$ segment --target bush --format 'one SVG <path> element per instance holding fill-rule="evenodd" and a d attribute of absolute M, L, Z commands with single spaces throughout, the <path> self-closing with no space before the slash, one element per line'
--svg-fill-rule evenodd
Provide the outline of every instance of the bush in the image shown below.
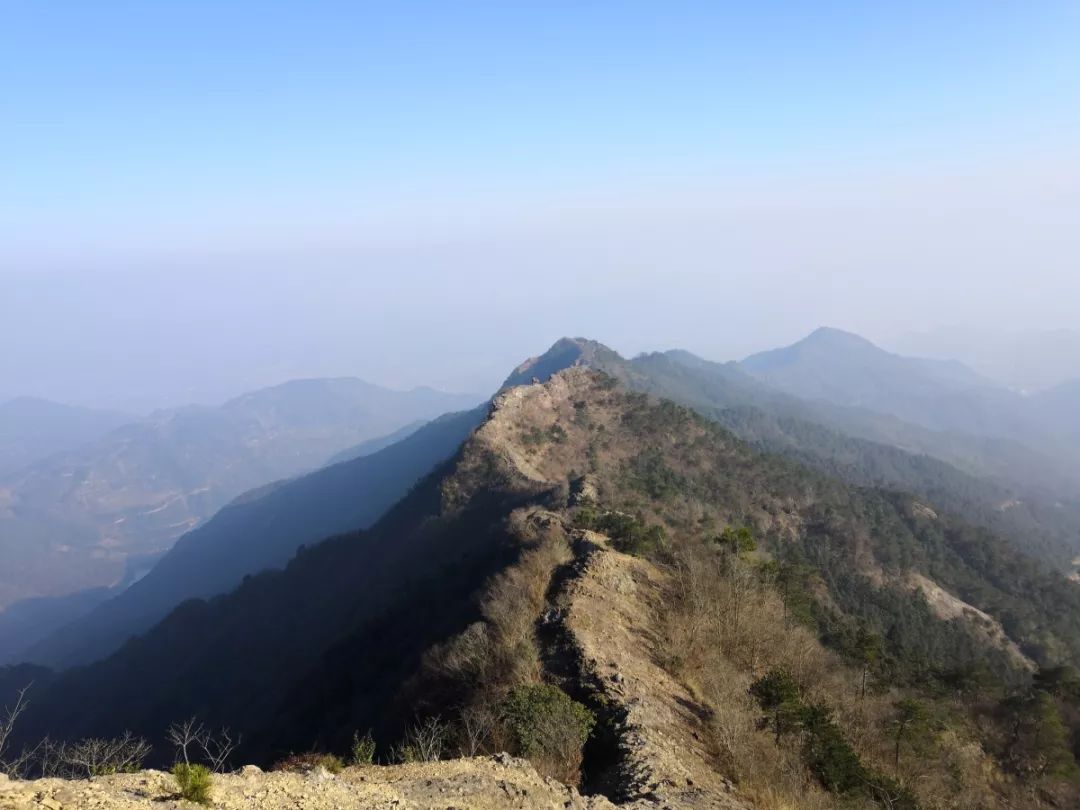
<path fill-rule="evenodd" d="M 172 773 L 178 784 L 182 798 L 201 805 L 210 805 L 211 773 L 208 767 L 200 764 L 177 763 L 174 767 Z"/>
<path fill-rule="evenodd" d="M 515 688 L 504 701 L 502 707 L 502 720 L 508 731 L 516 748 L 516 753 L 530 759 L 541 773 L 572 784 L 579 780 L 583 746 L 596 723 L 595 715 L 585 706 L 575 701 L 556 686 L 547 684 L 530 684 Z"/>
<path fill-rule="evenodd" d="M 350 764 L 355 765 L 370 765 L 373 763 L 376 746 L 374 739 L 370 731 L 361 738 L 358 732 L 354 732 L 351 753 L 351 759 Z"/>
<path fill-rule="evenodd" d="M 406 728 L 404 740 L 395 747 L 394 759 L 401 763 L 418 762 L 433 762 L 442 759 L 444 751 L 450 737 L 450 727 L 442 722 L 440 717 L 435 716 L 417 722 Z"/>
<path fill-rule="evenodd" d="M 575 520 L 576 527 L 596 531 L 607 535 L 617 550 L 636 556 L 650 556 L 666 546 L 667 538 L 663 527 L 659 525 L 649 525 L 635 516 L 615 511 L 600 512 L 590 504 L 578 510 Z"/>
<path fill-rule="evenodd" d="M 736 554 L 743 554 L 755 551 L 757 546 L 753 531 L 750 527 L 745 526 L 737 528 L 728 525 L 713 541 L 728 552 Z"/>
<path fill-rule="evenodd" d="M 303 754 L 294 754 L 274 764 L 271 770 L 295 772 L 307 772 L 322 767 L 331 773 L 338 774 L 345 768 L 344 763 L 340 757 L 332 754 L 310 752 Z"/>

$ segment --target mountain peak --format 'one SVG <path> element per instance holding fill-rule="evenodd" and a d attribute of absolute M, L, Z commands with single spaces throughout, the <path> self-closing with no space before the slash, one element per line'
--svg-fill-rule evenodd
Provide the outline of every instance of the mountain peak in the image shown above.
<path fill-rule="evenodd" d="M 803 344 L 814 343 L 828 343 L 834 345 L 855 345 L 879 349 L 870 341 L 855 333 L 833 327 L 823 326 L 816 329 L 799 343 Z"/>
<path fill-rule="evenodd" d="M 604 360 L 619 359 L 618 354 L 606 346 L 592 339 L 563 337 L 558 340 L 543 354 L 530 358 L 515 369 L 503 384 L 502 389 L 530 383 L 535 378 L 543 383 L 559 371 L 576 366 L 592 364 Z"/>

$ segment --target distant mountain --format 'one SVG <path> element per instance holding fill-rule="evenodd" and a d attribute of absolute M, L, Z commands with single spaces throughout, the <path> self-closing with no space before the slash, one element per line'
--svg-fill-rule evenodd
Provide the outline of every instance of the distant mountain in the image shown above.
<path fill-rule="evenodd" d="M 820 329 L 795 345 L 751 356 L 740 364 L 745 371 L 774 389 L 808 400 L 859 408 L 896 417 L 909 423 L 934 430 L 1015 440 L 1069 463 L 1073 470 L 1080 469 L 1080 438 L 1075 429 L 1075 420 L 1068 412 L 1040 407 L 1036 400 L 992 382 L 956 362 L 902 357 L 882 350 L 863 338 L 833 329 Z"/>
<path fill-rule="evenodd" d="M 971 522 L 1006 534 L 1021 548 L 1063 567 L 1080 551 L 1080 507 L 1074 487 L 1053 460 L 1010 440 L 932 430 L 863 408 L 799 399 L 755 378 L 738 363 L 713 363 L 683 351 L 648 354 L 627 361 L 600 343 L 579 339 L 562 339 L 542 355 L 526 361 L 509 376 L 503 388 L 545 379 L 565 368 L 584 365 L 606 371 L 631 388 L 686 404 L 762 450 L 782 454 L 854 484 L 890 487 L 914 492 Z M 371 454 L 398 434 L 363 443 L 340 454 L 343 459 L 369 453 L 367 463 L 342 465 L 244 497 L 181 543 L 144 582 L 31 649 L 30 659 L 62 666 L 93 660 L 148 626 L 185 598 L 224 592 L 246 574 L 283 564 L 297 547 L 328 535 L 369 525 L 413 481 L 452 452 L 480 417 L 476 414 L 459 419 L 448 418 L 418 429 L 410 425 L 398 432 L 407 439 Z M 947 385 L 985 384 L 980 378 L 950 364 L 910 362 L 888 359 L 903 373 L 945 380 Z M 874 359 L 879 350 L 852 336 L 819 334 Z M 383 490 L 369 491 L 384 464 Z M 1074 497 L 1063 501 L 1056 486 Z M 264 545 L 243 540 L 257 535 Z M 221 577 L 201 573 L 221 570 Z"/>
<path fill-rule="evenodd" d="M 1080 443 L 1080 379 L 1065 382 L 1031 396 L 1032 407 L 1038 415 L 1061 431 L 1061 437 L 1069 444 Z"/>
<path fill-rule="evenodd" d="M 749 356 L 739 365 L 744 371 L 775 388 L 805 399 L 826 401 L 843 406 L 860 407 L 891 414 L 931 428 L 954 428 L 965 424 L 972 414 L 941 410 L 947 405 L 957 409 L 977 397 L 995 397 L 1008 402 L 1019 402 L 1012 395 L 959 363 L 904 357 L 886 352 L 858 335 L 822 327 L 794 345 Z"/>
<path fill-rule="evenodd" d="M 425 423 L 421 421 L 415 421 L 389 434 L 365 441 L 334 454 L 327 461 L 325 466 L 330 466 L 372 454 L 382 449 L 398 442 L 419 430 Z"/>
<path fill-rule="evenodd" d="M 921 332 L 914 332 L 899 336 L 889 344 L 899 352 L 927 357 L 956 358 L 983 374 L 1000 381 L 1017 390 L 1033 392 L 1047 389 L 1080 377 L 1080 331 L 1063 329 L 1029 330 L 981 330 L 957 328 L 945 328 Z"/>
<path fill-rule="evenodd" d="M 129 558 L 165 552 L 175 540 L 246 490 L 321 466 L 329 456 L 353 445 L 476 402 L 477 398 L 425 390 L 392 391 L 354 379 L 299 380 L 245 395 L 216 408 L 190 407 L 160 412 L 118 428 L 89 443 L 48 458 L 0 478 L 0 608 L 20 599 L 71 594 L 81 590 L 112 586 L 123 580 Z"/>
<path fill-rule="evenodd" d="M 112 430 L 132 420 L 131 416 L 119 413 L 76 407 L 31 397 L 22 397 L 0 403 L 0 478 L 54 454 L 72 449 L 95 440 Z"/>
<path fill-rule="evenodd" d="M 6 657 L 61 667 L 91 662 L 110 653 L 132 636 L 147 630 L 185 600 L 212 597 L 237 587 L 246 576 L 284 566 L 300 548 L 337 534 L 368 528 L 415 483 L 454 452 L 486 414 L 486 405 L 470 411 L 446 415 L 414 430 L 403 439 L 384 448 L 291 480 L 273 484 L 239 497 L 203 525 L 183 536 L 142 579 L 29 649 L 11 650 Z"/>

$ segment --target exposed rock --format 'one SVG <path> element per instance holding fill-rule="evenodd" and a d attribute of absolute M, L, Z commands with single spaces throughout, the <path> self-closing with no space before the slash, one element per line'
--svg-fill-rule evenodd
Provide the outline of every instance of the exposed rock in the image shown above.
<path fill-rule="evenodd" d="M 552 780 L 540 777 L 529 763 L 503 754 L 492 757 L 381 767 L 348 768 L 336 777 L 312 779 L 310 775 L 280 772 L 262 773 L 250 766 L 236 773 L 213 777 L 212 807 L 222 810 L 391 810 L 446 810 L 502 810 L 507 807 L 522 810 L 613 810 L 615 806 L 602 797 L 582 797 L 577 791 Z M 194 806 L 179 799 L 172 776 L 156 771 L 102 777 L 88 781 L 49 779 L 24 782 L 0 781 L 0 810 L 80 810 L 93 807 L 102 810 L 175 810 L 190 810 Z"/>
<path fill-rule="evenodd" d="M 1006 651 L 1018 665 L 1033 671 L 1037 667 L 1007 634 L 999 621 L 985 612 L 962 600 L 929 578 L 917 572 L 911 571 L 908 576 L 907 583 L 909 588 L 921 591 L 935 615 L 946 621 L 963 621 L 971 630 L 990 644 Z"/>

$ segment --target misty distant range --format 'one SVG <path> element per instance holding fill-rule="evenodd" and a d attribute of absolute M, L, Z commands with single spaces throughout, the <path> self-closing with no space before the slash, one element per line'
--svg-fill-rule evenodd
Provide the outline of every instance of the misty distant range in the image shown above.
<path fill-rule="evenodd" d="M 447 393 L 427 388 L 398 392 L 350 378 L 299 380 L 245 394 L 217 407 L 178 407 L 141 418 L 24 397 L 0 404 L 0 664 L 24 661 L 60 669 L 101 660 L 159 623 L 185 602 L 226 593 L 259 571 L 283 567 L 301 550 L 334 535 L 371 527 L 421 480 L 454 454 L 489 411 L 484 396 Z M 563 368 L 585 365 L 614 377 L 626 387 L 688 406 L 765 453 L 780 455 L 850 483 L 918 493 L 970 522 L 998 532 L 1033 559 L 1069 575 L 1080 550 L 1080 381 L 1064 361 L 1058 370 L 1040 368 L 1039 379 L 1067 381 L 1023 393 L 1014 379 L 994 379 L 955 361 L 909 357 L 891 353 L 852 333 L 822 328 L 795 344 L 721 364 L 676 349 L 628 358 L 586 338 L 563 339 L 509 375 L 503 388 L 545 380 Z"/>

